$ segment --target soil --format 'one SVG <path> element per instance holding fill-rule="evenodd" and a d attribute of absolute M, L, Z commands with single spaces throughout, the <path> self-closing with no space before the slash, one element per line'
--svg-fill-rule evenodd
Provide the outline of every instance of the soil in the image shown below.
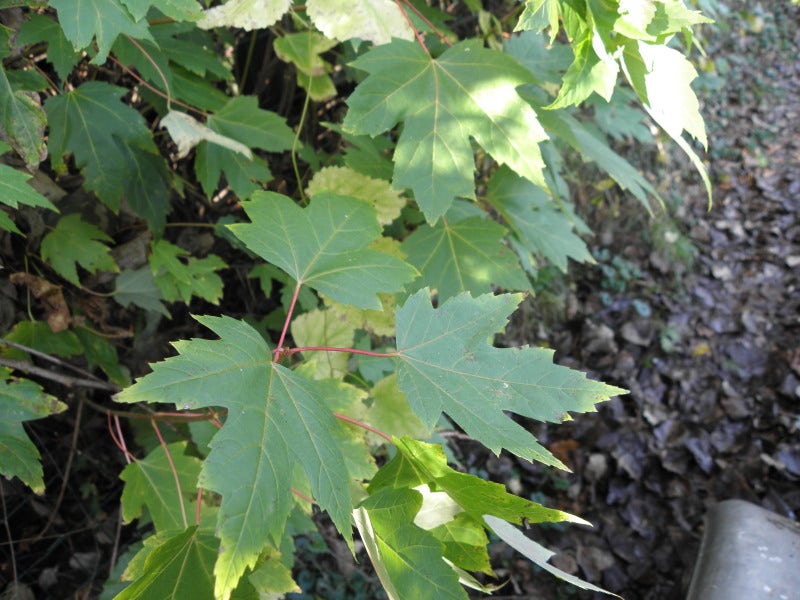
<path fill-rule="evenodd" d="M 800 510 L 800 171 L 800 29 L 800 8 L 773 1 L 768 11 L 750 3 L 744 15 L 733 10 L 700 38 L 717 69 L 703 76 L 698 87 L 709 132 L 714 204 L 709 210 L 703 187 L 688 161 L 675 153 L 649 152 L 633 158 L 635 163 L 662 173 L 658 186 L 669 207 L 653 217 L 609 192 L 592 195 L 581 211 L 598 233 L 591 243 L 599 265 L 572 268 L 568 279 L 559 279 L 517 314 L 504 340 L 510 344 L 546 344 L 557 350 L 556 362 L 587 371 L 591 376 L 631 391 L 561 426 L 528 423 L 541 442 L 573 469 L 562 473 L 504 455 L 495 458 L 476 444 L 458 441 L 454 449 L 463 467 L 505 483 L 514 492 L 583 517 L 595 527 L 534 527 L 528 534 L 559 554 L 552 560 L 558 567 L 632 600 L 683 599 L 703 532 L 703 517 L 714 502 L 739 497 L 796 520 Z M 111 441 L 105 416 L 87 407 L 95 396 L 80 390 L 67 391 L 70 412 L 26 427 L 43 456 L 47 494 L 36 497 L 16 481 L 0 480 L 5 526 L 0 538 L 0 590 L 16 578 L 23 598 L 97 598 L 119 554 L 137 538 L 136 528 L 120 526 L 119 505 L 124 458 Z M 499 579 L 507 582 L 494 598 L 591 598 L 595 596 L 559 582 L 498 543 L 492 550 Z M 175 325 L 128 349 L 127 364 L 136 365 L 165 356 L 167 340 L 187 337 L 196 332 Z M 350 574 L 361 590 L 335 598 L 378 598 L 373 577 L 363 565 Z M 14 288 L 3 281 L 0 285 L 0 327 L 14 320 Z M 312 564 L 316 554 L 303 554 L 298 580 L 324 580 L 326 567 Z M 333 598 L 334 593 L 317 588 L 318 597 Z M 246 279 L 234 274 L 228 288 Z M 244 292 L 233 305 L 249 302 Z"/>

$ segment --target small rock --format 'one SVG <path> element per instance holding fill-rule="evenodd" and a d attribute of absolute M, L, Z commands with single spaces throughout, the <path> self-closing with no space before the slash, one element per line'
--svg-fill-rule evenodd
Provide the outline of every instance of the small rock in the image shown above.
<path fill-rule="evenodd" d="M 717 279 L 724 281 L 728 281 L 733 279 L 733 273 L 731 269 L 728 265 L 718 264 L 714 264 L 711 268 L 712 275 Z"/>

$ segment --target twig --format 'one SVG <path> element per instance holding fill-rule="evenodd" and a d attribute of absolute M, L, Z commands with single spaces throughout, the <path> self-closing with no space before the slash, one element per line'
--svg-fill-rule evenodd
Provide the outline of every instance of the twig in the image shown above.
<path fill-rule="evenodd" d="M 14 542 L 10 528 L 9 521 L 5 499 L 3 479 L 0 476 L 0 502 L 2 505 L 3 520 L 9 541 L 10 557 L 11 559 L 13 583 L 16 585 L 18 578 L 16 559 L 14 547 Z"/>
<path fill-rule="evenodd" d="M 415 6 L 408 0 L 402 0 L 408 7 L 410 9 L 438 36 L 441 42 L 452 47 L 452 43 L 443 32 L 439 29 Z"/>
<path fill-rule="evenodd" d="M 389 443 L 393 443 L 392 437 L 380 430 L 358 420 L 336 412 L 332 414 L 338 419 L 369 431 L 387 440 Z"/>
<path fill-rule="evenodd" d="M 0 344 L 15 348 L 53 363 L 71 370 L 84 376 L 99 381 L 103 381 L 93 374 L 77 366 L 62 360 L 51 355 L 21 344 L 0 338 Z"/>
<path fill-rule="evenodd" d="M 414 25 L 404 6 L 402 0 L 394 0 L 395 4 L 398 8 L 409 26 L 412 30 L 418 43 L 429 57 L 431 56 L 429 49 L 428 49 L 420 32 Z"/>
<path fill-rule="evenodd" d="M 84 378 L 77 378 L 52 372 L 27 362 L 0 358 L 0 366 L 4 366 L 48 379 L 56 382 L 68 387 L 84 387 L 109 391 L 114 392 L 118 392 L 121 388 L 115 384 L 102 381 L 95 381 Z"/>
<path fill-rule="evenodd" d="M 64 470 L 61 487 L 57 499 L 46 524 L 36 537 L 34 541 L 40 540 L 52 525 L 57 515 L 64 498 L 73 462 L 77 449 L 78 434 L 80 429 L 83 407 L 83 398 L 79 397 L 75 419 L 69 454 Z"/>

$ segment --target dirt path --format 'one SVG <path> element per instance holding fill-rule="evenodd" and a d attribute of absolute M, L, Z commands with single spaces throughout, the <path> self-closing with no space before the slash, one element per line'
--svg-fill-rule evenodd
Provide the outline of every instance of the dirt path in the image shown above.
<path fill-rule="evenodd" d="M 774 2 L 776 9 L 747 19 L 730 17 L 730 31 L 718 29 L 705 41 L 721 77 L 705 79 L 709 98 L 703 110 L 708 122 L 716 200 L 710 212 L 692 170 L 681 161 L 669 168 L 679 176 L 667 188 L 686 199 L 676 218 L 688 239 L 666 235 L 667 252 L 651 252 L 633 236 L 630 240 L 610 239 L 610 252 L 642 271 L 608 306 L 598 297 L 606 276 L 595 269 L 577 289 L 568 308 L 571 318 L 566 328 L 549 337 L 563 363 L 591 370 L 598 378 L 626 387 L 632 393 L 566 426 L 538 430 L 541 439 L 573 466 L 575 474 L 564 478 L 504 458 L 488 466 L 491 474 L 513 480 L 595 523 L 595 529 L 546 530 L 533 536 L 564 552 L 558 565 L 624 596 L 627 600 L 683 598 L 698 548 L 706 509 L 719 500 L 741 497 L 792 518 L 800 516 L 800 156 L 800 41 L 798 8 Z M 539 573 L 532 574 L 511 564 L 509 591 L 530 598 L 576 597 L 565 587 L 553 590 Z M 691 268 L 679 263 L 680 245 L 688 240 L 697 251 Z M 644 297 L 646 306 L 633 302 Z"/>

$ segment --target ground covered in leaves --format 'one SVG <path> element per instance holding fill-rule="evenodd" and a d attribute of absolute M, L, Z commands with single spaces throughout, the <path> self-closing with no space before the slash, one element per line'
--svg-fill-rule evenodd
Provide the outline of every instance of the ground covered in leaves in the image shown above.
<path fill-rule="evenodd" d="M 552 527 L 531 529 L 531 537 L 559 552 L 556 565 L 632 600 L 683 598 L 703 531 L 703 517 L 710 504 L 727 498 L 743 498 L 795 519 L 800 511 L 800 237 L 800 60 L 799 8 L 773 1 L 766 10 L 749 4 L 742 15 L 732 11 L 702 39 L 715 66 L 698 81 L 709 131 L 715 202 L 710 210 L 693 168 L 671 149 L 667 164 L 656 164 L 664 154 L 648 151 L 633 162 L 661 174 L 657 186 L 670 205 L 667 212 L 652 219 L 631 201 L 609 192 L 586 191 L 583 212 L 598 233 L 591 241 L 598 265 L 573 269 L 567 279 L 557 277 L 517 314 L 505 340 L 509 344 L 545 344 L 557 350 L 556 360 L 632 392 L 566 424 L 553 427 L 529 424 L 543 443 L 573 469 L 569 475 L 507 457 L 492 457 L 479 445 L 453 437 L 454 454 L 464 468 L 505 483 L 513 492 L 584 517 L 596 527 Z M 3 480 L 2 496 L 15 552 L 6 540 L 0 541 L 0 582 L 17 577 L 40 597 L 95 597 L 117 556 L 133 540 L 134 529 L 119 526 L 122 455 L 112 444 L 104 415 L 89 408 L 90 393 L 75 389 L 69 403 L 79 409 L 28 428 L 43 455 L 48 493 L 34 500 L 23 486 Z M 311 598 L 382 598 L 365 560 L 356 566 L 331 536 L 297 541 L 301 553 L 296 577 Z M 592 597 L 551 578 L 502 545 L 493 547 L 498 576 L 507 583 L 495 596 L 551 599 Z M 174 327 L 168 331 L 149 329 L 130 350 L 129 365 L 165 356 L 167 340 L 190 337 L 196 331 Z M 226 286 L 227 307 L 254 302 L 235 268 Z M 0 279 L 0 326 L 14 321 L 13 286 Z M 197 243 L 214 243 L 213 236 L 190 233 Z"/>
<path fill-rule="evenodd" d="M 557 349 L 558 360 L 632 392 L 564 426 L 539 428 L 540 440 L 572 467 L 573 474 L 559 474 L 503 457 L 485 465 L 491 477 L 512 482 L 522 493 L 531 492 L 594 523 L 595 528 L 553 528 L 531 533 L 534 538 L 560 553 L 556 564 L 629 599 L 684 599 L 702 534 L 704 513 L 713 503 L 730 498 L 745 499 L 796 520 L 800 511 L 800 179 L 800 70 L 797 8 L 772 3 L 766 12 L 750 5 L 746 17 L 730 14 L 725 30 L 711 31 L 705 41 L 718 72 L 701 77 L 715 185 L 715 202 L 710 210 L 689 165 L 672 161 L 658 187 L 678 202 L 669 217 L 654 224 L 622 207 L 618 220 L 603 214 L 597 226 L 612 226 L 594 240 L 599 267 L 579 271 L 563 305 L 555 303 L 562 320 L 551 326 L 541 325 L 548 315 L 536 306 L 518 319 L 511 341 L 540 341 Z M 561 586 L 556 589 L 504 550 L 498 550 L 508 561 L 506 593 L 528 598 L 593 597 Z M 641 232 L 650 229 L 650 244 L 642 243 Z"/>

